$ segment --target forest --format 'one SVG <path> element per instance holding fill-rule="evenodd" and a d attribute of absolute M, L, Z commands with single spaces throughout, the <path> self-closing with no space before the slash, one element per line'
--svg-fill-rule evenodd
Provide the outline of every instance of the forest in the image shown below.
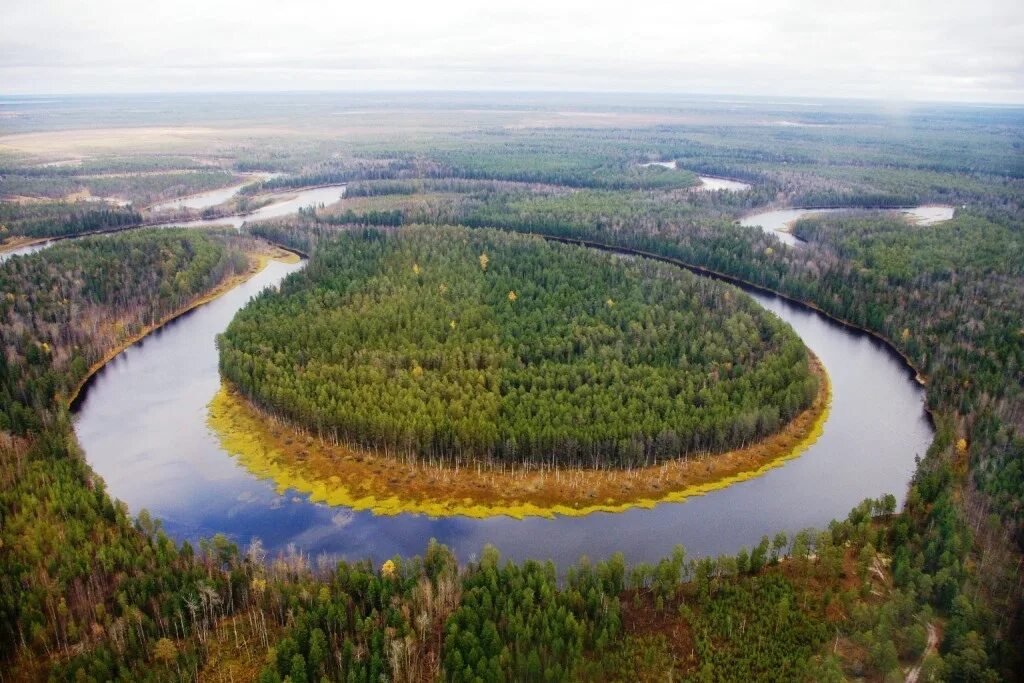
<path fill-rule="evenodd" d="M 50 202 L 23 205 L 0 202 L 0 243 L 13 238 L 49 238 L 110 230 L 141 223 L 142 215 L 132 208 L 103 203 L 82 202 Z"/>
<path fill-rule="evenodd" d="M 490 231 L 415 226 L 395 232 L 369 230 L 344 234 L 318 249 L 310 265 L 275 292 L 267 292 L 238 314 L 219 341 L 221 373 L 251 401 L 329 440 L 435 462 L 545 463 L 571 467 L 649 466 L 676 457 L 741 447 L 780 428 L 813 402 L 819 388 L 801 340 L 790 329 L 731 288 L 660 263 L 626 261 L 580 248 Z"/>
<path fill-rule="evenodd" d="M 48 248 L 43 257 L 15 257 L 4 263 L 0 271 L 0 342 L 7 351 L 3 355 L 0 427 L 20 437 L 46 426 L 60 396 L 67 399 L 90 368 L 112 348 L 203 294 L 225 278 L 248 267 L 248 259 L 242 252 L 206 235 L 182 231 L 170 230 L 126 233 L 115 238 L 93 237 Z"/>
<path fill-rule="evenodd" d="M 734 555 L 690 557 L 681 549 L 657 563 L 628 565 L 620 555 L 554 570 L 542 560 L 503 562 L 493 548 L 468 559 L 426 542 L 422 558 L 312 559 L 297 549 L 269 555 L 251 538 L 174 539 L 146 511 L 130 511 L 111 498 L 76 443 L 66 401 L 88 369 L 127 339 L 246 268 L 245 239 L 214 232 L 144 231 L 74 241 L 0 264 L 0 401 L 0 668 L 5 680 L 581 680 L 739 680 L 900 680 L 913 665 L 922 681 L 999 681 L 1021 677 L 1021 553 L 1024 548 L 1024 360 L 1020 321 L 1024 319 L 1024 173 L 1020 113 L 921 107 L 891 125 L 884 112 L 767 109 L 752 116 L 704 104 L 715 120 L 652 125 L 516 127 L 480 125 L 468 114 L 446 114 L 443 128 L 415 135 L 277 135 L 221 146 L 231 171 L 272 170 L 289 173 L 270 188 L 340 180 L 351 184 L 338 210 L 311 209 L 290 220 L 249 225 L 247 232 L 312 254 L 310 270 L 248 310 L 280 300 L 340 296 L 314 286 L 315 265 L 348 258 L 333 247 L 339 240 L 362 240 L 366 226 L 457 224 L 589 241 L 661 255 L 779 292 L 884 337 L 922 372 L 937 437 L 920 460 L 900 510 L 892 498 L 866 502 L 824 529 L 782 532 Z M 166 171 L 166 179 L 123 199 L 168 198 L 231 183 L 232 173 L 179 173 L 214 147 L 133 159 L 126 153 L 83 161 L 80 170 L 38 166 L 60 158 L 4 155 L 3 196 L 47 196 L 59 203 L 52 209 L 17 209 L 3 202 L 3 225 L 38 225 L 43 232 L 67 235 L 88 219 L 64 198 L 93 174 Z M 793 228 L 807 243 L 795 249 L 735 221 L 758 207 L 796 205 L 874 207 L 921 202 L 955 204 L 953 220 L 922 227 L 871 210 L 808 217 Z M 747 192 L 689 192 L 696 172 L 738 178 L 755 185 Z M 472 332 L 460 309 L 455 332 L 435 289 L 429 299 L 438 318 L 407 336 Z M 438 275 L 418 253 L 392 284 L 411 288 Z M 528 300 L 529 288 L 507 282 L 495 291 L 509 309 Z M 93 125 L 124 125 L 128 112 L 70 113 Z M 271 104 L 303 124 L 335 105 L 313 102 L 302 112 Z M 671 159 L 687 171 L 637 171 L 639 162 Z M 202 115 L 235 125 L 238 118 L 213 104 Z M 772 128 L 761 121 L 774 116 L 815 125 Z M 467 275 L 482 275 L 476 249 L 465 252 Z M 175 125 L 204 120 L 168 105 Z M 628 295 L 593 313 L 617 316 Z M 491 257 L 489 274 L 516 266 Z M 467 239 L 499 240 L 484 229 Z M 43 124 L 17 120 L 17 131 Z"/>

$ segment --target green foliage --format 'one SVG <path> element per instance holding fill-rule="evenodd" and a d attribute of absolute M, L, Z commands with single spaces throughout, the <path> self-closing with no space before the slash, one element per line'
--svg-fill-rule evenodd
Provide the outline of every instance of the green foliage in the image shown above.
<path fill-rule="evenodd" d="M 839 680 L 839 664 L 821 638 L 821 609 L 840 603 L 849 613 L 836 627 L 866 649 L 861 675 L 875 678 L 916 656 L 933 605 L 945 623 L 940 652 L 923 659 L 920 680 L 995 680 L 1021 670 L 1013 619 L 1020 605 L 1014 552 L 1024 546 L 1024 447 L 1021 434 L 1022 196 L 1021 116 L 1018 110 L 915 106 L 893 118 L 867 107 L 765 105 L 740 111 L 709 102 L 685 104 L 697 117 L 659 127 L 505 128 L 339 142 L 292 135 L 233 143 L 236 169 L 291 171 L 250 191 L 354 180 L 350 195 L 458 192 L 430 207 L 380 204 L 366 210 L 302 217 L 309 227 L 265 224 L 253 229 L 310 252 L 333 240 L 331 223 L 461 223 L 590 240 L 653 252 L 782 291 L 891 339 L 928 377 L 928 400 L 938 427 L 936 442 L 919 464 L 903 512 L 888 518 L 888 505 L 861 505 L 823 536 L 803 532 L 791 547 L 818 555 L 779 561 L 791 541 L 785 533 L 734 558 L 702 559 L 678 570 L 688 585 L 675 585 L 675 558 L 628 571 L 636 604 L 664 616 L 681 600 L 705 656 L 696 660 L 695 678 L 770 677 L 782 671 L 813 680 Z M 662 673 L 678 665 L 664 640 L 623 638 L 606 613 L 590 611 L 590 592 L 610 610 L 627 582 L 624 564 L 612 562 L 582 592 L 576 579 L 552 588 L 543 568 L 496 569 L 496 561 L 469 568 L 459 620 L 495 614 L 491 574 L 551 591 L 548 600 L 516 605 L 525 618 L 495 660 L 481 655 L 512 630 L 498 618 L 466 652 L 440 626 L 458 602 L 457 582 L 434 580 L 432 570 L 404 563 L 389 584 L 367 565 L 347 565 L 314 577 L 294 555 L 267 564 L 256 552 L 243 560 L 226 539 L 177 548 L 142 514 L 136 527 L 108 497 L 74 448 L 68 417 L 56 400 L 119 340 L 201 290 L 239 262 L 179 236 L 141 238 L 131 249 L 112 246 L 94 263 L 87 254 L 106 249 L 99 241 L 0 265 L 3 352 L 0 356 L 1 633 L 6 674 L 9 652 L 33 661 L 57 680 L 146 680 L 198 678 L 210 634 L 240 612 L 267 620 L 255 650 L 277 651 L 259 680 L 318 680 L 318 674 L 368 680 L 371 675 L 414 678 L 395 666 L 417 652 L 421 679 L 442 673 L 426 664 L 442 653 L 447 677 L 585 677 L 633 681 L 631 665 Z M 149 158 L 107 158 L 72 168 L 17 165 L 0 172 L 4 195 L 64 196 L 81 190 L 145 202 L 231 184 L 229 173 L 199 171 L 198 157 L 176 154 Z M 882 215 L 828 216 L 798 225 L 809 245 L 788 250 L 772 236 L 737 226 L 733 220 L 753 207 L 776 203 L 865 207 L 932 201 L 964 206 L 950 224 L 916 228 Z M 2 207 L 6 235 L 56 235 L 118 225 L 129 211 L 59 203 Z M 743 193 L 690 193 L 691 173 L 637 169 L 637 162 L 676 158 L 681 168 L 754 181 L 755 187 Z M 62 121 L 81 126 L 166 123 L 165 114 L 62 105 Z M 290 95 L 286 116 L 311 121 L 337 105 Z M 858 588 L 838 592 L 836 552 L 850 542 Z M 887 555 L 896 589 L 874 596 L 873 575 Z M 237 124 L 237 112 L 206 100 L 201 115 Z M 418 610 L 427 591 L 450 596 L 423 621 Z M 15 132 L 41 125 L 36 114 L 9 121 Z M 568 628 L 574 621 L 586 644 L 578 650 Z M 804 578 L 827 586 L 808 596 Z M 783 619 L 785 633 L 769 632 L 773 619 Z M 781 118 L 811 125 L 773 126 Z M 762 575 L 786 571 L 800 580 Z M 461 115 L 446 109 L 445 125 Z M 197 120 L 177 111 L 177 123 Z M 554 632 L 564 637 L 556 656 Z"/>
<path fill-rule="evenodd" d="M 701 681 L 727 681 L 746 680 L 769 681 L 793 681 L 807 678 L 812 657 L 828 635 L 828 629 L 821 619 L 808 615 L 817 609 L 806 606 L 807 596 L 803 596 L 804 605 L 798 604 L 798 596 L 791 583 L 780 577 L 769 575 L 742 580 L 734 584 L 726 584 L 713 594 L 706 594 L 701 599 L 692 622 L 699 664 L 695 679 Z"/>
<path fill-rule="evenodd" d="M 180 159 L 181 166 L 166 168 L 167 158 L 161 163 L 149 164 L 121 160 L 62 167 L 20 167 L 12 169 L 0 169 L 0 187 L 5 196 L 26 196 L 53 200 L 57 211 L 83 204 L 82 210 L 88 210 L 89 202 L 83 201 L 68 203 L 65 198 L 83 191 L 96 198 L 115 198 L 141 208 L 160 201 L 228 186 L 237 181 L 240 177 L 226 171 L 203 168 L 188 169 L 195 161 Z M 21 215 L 31 217 L 40 210 L 49 213 L 48 202 L 16 204 Z M 92 203 L 93 208 L 100 206 Z"/>
<path fill-rule="evenodd" d="M 306 271 L 289 279 L 278 293 L 266 293 L 240 312 L 219 342 L 222 374 L 256 403 L 334 440 L 441 461 L 541 462 L 566 465 L 617 466 L 649 464 L 693 452 L 721 451 L 772 433 L 811 403 L 818 390 L 804 347 L 793 332 L 730 287 L 652 261 L 626 262 L 591 251 L 488 231 L 412 228 L 395 233 L 368 231 L 344 234 L 316 252 Z"/>
<path fill-rule="evenodd" d="M 462 602 L 445 624 L 444 653 L 444 679 L 451 681 L 574 681 L 583 662 L 585 652 L 602 649 L 616 638 L 622 627 L 616 586 L 602 579 L 609 572 L 603 565 L 594 570 L 586 564 L 571 574 L 565 588 L 558 587 L 554 565 L 528 561 L 520 565 L 509 563 L 500 568 L 498 551 L 487 547 L 479 564 L 471 568 L 463 582 Z"/>
<path fill-rule="evenodd" d="M 75 235 L 92 232 L 111 230 L 140 223 L 143 216 L 130 207 L 120 207 L 113 204 L 82 202 L 46 202 L 21 204 L 0 202 L 0 241 L 13 237 L 42 238 Z"/>

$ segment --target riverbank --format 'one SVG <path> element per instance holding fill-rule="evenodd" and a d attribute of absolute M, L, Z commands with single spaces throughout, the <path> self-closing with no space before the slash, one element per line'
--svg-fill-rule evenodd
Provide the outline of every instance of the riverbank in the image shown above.
<path fill-rule="evenodd" d="M 78 239 L 152 227 L 161 227 L 164 223 L 149 221 L 76 233 L 35 238 L 26 238 L 22 240 L 12 239 L 0 245 L 0 256 L 14 252 L 27 247 L 65 241 L 72 241 Z"/>
<path fill-rule="evenodd" d="M 317 204 L 316 191 L 334 188 L 344 188 L 344 184 L 326 184 L 307 187 L 295 188 L 276 193 L 260 193 L 251 197 L 249 201 L 257 203 L 248 210 L 207 219 L 199 218 L 181 219 L 177 221 L 149 216 L 143 222 L 70 234 L 33 238 L 12 237 L 0 244 L 0 262 L 9 255 L 15 255 L 21 250 L 35 246 L 82 238 L 150 227 L 180 227 L 190 229 L 230 226 L 239 227 L 245 219 L 254 218 L 258 220 L 280 217 L 276 214 L 261 216 L 261 212 L 280 207 L 291 208 L 289 204 L 300 199 L 307 193 L 313 193 L 311 204 Z M 293 212 L 289 210 L 279 215 L 286 215 Z"/>
<path fill-rule="evenodd" d="M 272 480 L 280 492 L 290 488 L 310 495 L 313 501 L 386 515 L 416 512 L 434 517 L 463 516 L 481 518 L 503 515 L 515 518 L 587 515 L 594 512 L 618 512 L 637 507 L 650 508 L 665 502 L 676 502 L 755 477 L 798 456 L 819 438 L 828 413 L 832 393 L 827 374 L 818 359 L 812 356 L 812 369 L 819 378 L 819 392 L 813 404 L 776 434 L 746 448 L 717 454 L 706 454 L 632 470 L 561 469 L 505 471 L 483 468 L 449 468 L 388 458 L 333 445 L 297 431 L 289 425 L 265 415 L 226 384 L 209 403 L 208 425 L 225 449 L 255 475 Z"/>
<path fill-rule="evenodd" d="M 125 350 L 151 333 L 187 313 L 213 300 L 261 272 L 271 260 L 278 260 L 285 263 L 296 263 L 301 259 L 298 254 L 276 245 L 266 243 L 265 249 L 248 252 L 249 266 L 245 271 L 226 278 L 208 292 L 150 325 L 145 326 L 136 333 L 125 339 L 89 368 L 87 372 L 67 398 L 67 406 L 73 406 L 88 383 L 104 366 Z"/>
<path fill-rule="evenodd" d="M 0 255 L 27 247 L 45 243 L 53 239 L 52 237 L 27 237 L 17 236 L 0 243 Z"/>

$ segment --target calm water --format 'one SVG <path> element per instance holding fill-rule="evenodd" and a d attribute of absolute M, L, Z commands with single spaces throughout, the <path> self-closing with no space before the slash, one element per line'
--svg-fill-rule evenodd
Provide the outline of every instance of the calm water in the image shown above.
<path fill-rule="evenodd" d="M 203 219 L 181 222 L 169 222 L 155 227 L 176 227 L 199 228 L 217 225 L 231 225 L 237 229 L 244 223 L 283 217 L 310 206 L 329 205 L 339 201 L 344 193 L 345 184 L 329 186 L 274 195 L 274 202 L 243 216 L 235 215 L 221 218 Z"/>
<path fill-rule="evenodd" d="M 713 176 L 699 175 L 698 177 L 701 182 L 699 186 L 692 188 L 695 191 L 715 191 L 719 190 L 736 191 L 742 191 L 750 189 L 751 185 L 743 182 Z M 660 166 L 664 168 L 673 169 L 678 168 L 676 161 L 656 161 L 639 164 L 643 167 Z"/>
<path fill-rule="evenodd" d="M 219 205 L 231 198 L 242 188 L 251 183 L 276 177 L 281 173 L 272 173 L 262 172 L 250 174 L 246 182 L 231 186 L 192 195 L 155 204 L 149 207 L 150 212 L 156 212 L 186 208 L 201 210 Z"/>
<path fill-rule="evenodd" d="M 186 208 L 200 210 L 219 205 L 234 196 L 246 183 L 231 186 L 159 203 L 149 207 L 150 212 L 158 212 Z"/>
<path fill-rule="evenodd" d="M 792 246 L 798 246 L 804 242 L 789 232 L 789 227 L 796 221 L 804 216 L 849 211 L 849 209 L 781 209 L 754 214 L 741 219 L 740 224 L 745 227 L 759 227 L 765 231 L 774 234 L 783 243 Z M 953 218 L 955 208 L 947 206 L 923 205 L 908 209 L 885 209 L 885 213 L 901 213 L 907 215 L 914 224 L 921 226 L 931 225 Z"/>
<path fill-rule="evenodd" d="M 734 191 L 743 191 L 751 188 L 750 184 L 729 179 L 702 175 L 699 178 L 702 184 L 694 189 L 696 191 L 715 191 L 719 190 Z"/>
<path fill-rule="evenodd" d="M 133 513 L 145 507 L 164 521 L 165 527 L 174 537 L 194 539 L 222 531 L 243 544 L 258 536 L 272 552 L 293 543 L 312 555 L 326 554 L 358 559 L 419 554 L 432 536 L 454 548 L 462 561 L 474 556 L 487 543 L 494 543 L 510 558 L 549 558 L 564 566 L 585 554 L 598 559 L 620 550 L 632 561 L 659 559 L 680 542 L 696 555 L 733 552 L 779 530 L 794 531 L 846 515 L 861 499 L 892 492 L 901 502 L 918 454 L 922 456 L 933 435 L 923 408 L 923 392 L 897 358 L 872 338 L 848 331 L 818 315 L 772 297 L 754 295 L 757 301 L 789 322 L 823 361 L 833 382 L 833 406 L 821 439 L 800 457 L 761 477 L 701 497 L 618 514 L 596 513 L 586 517 L 531 518 L 521 521 L 503 517 L 480 520 L 459 517 L 438 519 L 414 514 L 382 516 L 318 504 L 293 491 L 277 492 L 272 482 L 256 479 L 224 452 L 206 426 L 206 405 L 220 386 L 214 338 L 254 294 L 302 266 L 273 263 L 257 277 L 156 332 L 118 356 L 96 376 L 77 409 L 76 430 L 92 468 L 106 480 L 110 494 L 125 501 Z"/>
<path fill-rule="evenodd" d="M 50 241 L 39 243 L 21 247 L 4 252 L 0 252 L 0 263 L 2 263 L 10 258 L 14 256 L 21 256 L 37 252 L 50 246 L 55 242 Z"/>

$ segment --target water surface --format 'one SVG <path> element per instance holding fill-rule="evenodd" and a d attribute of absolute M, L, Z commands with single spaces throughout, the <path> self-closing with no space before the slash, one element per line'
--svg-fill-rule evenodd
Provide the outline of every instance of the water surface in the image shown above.
<path fill-rule="evenodd" d="M 693 189 L 696 191 L 716 191 L 721 190 L 737 192 L 747 190 L 752 186 L 750 184 L 729 179 L 711 176 L 700 175 L 699 178 L 701 182 L 700 186 Z"/>
<path fill-rule="evenodd" d="M 5 252 L 0 252 L 0 264 L 12 257 L 17 256 L 22 256 L 37 252 L 50 246 L 55 242 L 51 240 L 46 241 L 19 247 Z"/>
<path fill-rule="evenodd" d="M 714 176 L 698 175 L 701 184 L 690 189 L 697 191 L 716 191 L 720 190 L 733 191 L 742 191 L 750 189 L 750 184 L 730 179 Z M 641 167 L 647 167 L 658 166 L 669 169 L 678 169 L 677 161 L 672 161 L 658 161 L 648 162 L 640 164 Z"/>
<path fill-rule="evenodd" d="M 740 225 L 746 227 L 759 227 L 766 232 L 773 234 L 783 243 L 792 246 L 799 246 L 805 242 L 788 231 L 794 223 L 805 216 L 841 212 L 851 212 L 859 209 L 835 208 L 816 208 L 812 209 L 796 208 L 788 208 L 761 212 L 740 219 Z M 931 225 L 953 218 L 954 208 L 949 206 L 933 205 L 923 205 L 917 207 L 879 210 L 888 213 L 897 213 L 906 215 L 913 224 L 921 226 Z"/>
<path fill-rule="evenodd" d="M 244 215 L 232 215 L 226 217 L 163 223 L 155 227 L 172 227 L 199 228 L 229 225 L 237 229 L 244 223 L 283 217 L 296 212 L 301 208 L 332 204 L 340 200 L 344 192 L 345 184 L 337 184 L 323 187 L 279 193 L 272 196 L 272 203 Z"/>
<path fill-rule="evenodd" d="M 247 182 L 227 187 L 191 195 L 158 203 L 149 207 L 149 211 L 156 212 L 184 209 L 190 209 L 201 210 L 219 205 L 233 197 Z"/>
<path fill-rule="evenodd" d="M 186 208 L 200 210 L 220 205 L 233 197 L 244 187 L 249 184 L 278 176 L 282 174 L 262 172 L 253 174 L 243 183 L 183 197 L 158 203 L 149 207 L 150 212 L 159 212 Z"/>

